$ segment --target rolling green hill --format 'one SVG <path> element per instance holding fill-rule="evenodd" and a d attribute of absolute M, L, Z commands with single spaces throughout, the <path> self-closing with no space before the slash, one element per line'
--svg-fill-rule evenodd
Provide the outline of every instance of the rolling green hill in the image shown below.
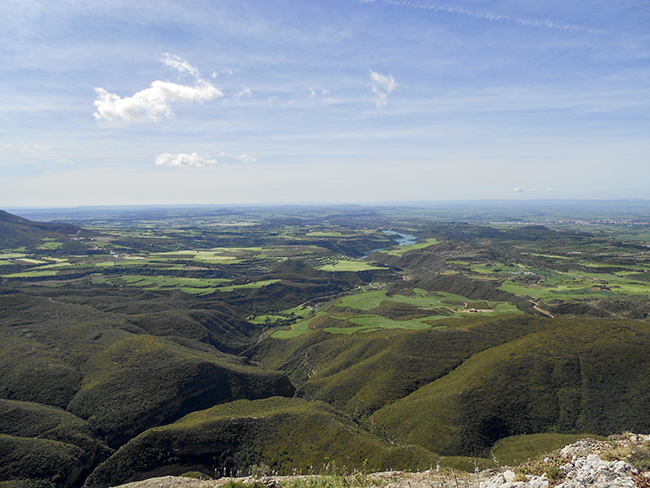
<path fill-rule="evenodd" d="M 192 413 L 172 424 L 148 430 L 130 441 L 94 471 L 85 484 L 89 488 L 101 488 L 148 477 L 199 471 L 214 476 L 216 468 L 223 472 L 244 472 L 253 465 L 265 464 L 275 471 L 290 474 L 294 469 L 305 472 L 324 472 L 329 464 L 347 472 L 348 467 L 365 465 L 370 470 L 403 469 L 427 469 L 440 458 L 420 448 L 393 446 L 367 433 L 349 418 L 324 403 L 297 399 L 271 398 L 264 400 L 235 402 Z"/>
<path fill-rule="evenodd" d="M 500 439 L 515 435 L 549 432 L 607 434 L 627 430 L 650 431 L 650 420 L 645 409 L 650 402 L 650 326 L 643 322 L 574 318 L 553 320 L 521 316 L 444 321 L 446 328 L 421 331 L 389 331 L 343 336 L 314 331 L 292 340 L 267 340 L 257 348 L 254 357 L 268 366 L 286 371 L 298 387 L 296 394 L 303 398 L 324 401 L 358 418 L 372 431 L 394 441 L 417 445 L 443 455 L 488 456 L 490 447 Z"/>
<path fill-rule="evenodd" d="M 85 362 L 83 368 L 84 375 L 80 389 L 67 406 L 69 411 L 90 421 L 111 446 L 118 446 L 147 428 L 171 422 L 185 414 L 217 404 L 243 398 L 262 398 L 274 395 L 293 395 L 293 387 L 283 374 L 245 365 L 240 361 L 222 354 L 209 353 L 150 336 L 142 335 L 127 338 L 100 351 Z"/>
<path fill-rule="evenodd" d="M 580 319 L 562 320 L 547 320 L 547 328 L 475 354 L 448 375 L 424 386 L 408 396 L 376 412 L 372 417 L 373 424 L 392 438 L 411 444 L 415 444 L 442 454 L 486 455 L 495 442 L 507 436 L 543 432 L 587 432 L 604 435 L 627 430 L 645 432 L 650 430 L 650 419 L 647 414 L 650 396 L 650 327 L 647 323 Z"/>
<path fill-rule="evenodd" d="M 265 370 L 250 364 L 246 358 L 233 356 L 190 338 L 154 336 L 128 322 L 129 316 L 102 312 L 93 307 L 16 293 L 0 293 L 0 427 L 8 471 L 5 480 L 29 477 L 53 479 L 50 471 L 35 471 L 34 465 L 51 463 L 58 470 L 56 486 L 65 486 L 70 479 L 85 475 L 105 456 L 106 444 L 116 448 L 147 428 L 172 422 L 190 412 L 241 398 L 253 399 L 279 395 L 292 396 L 294 389 L 284 373 Z M 16 457 L 12 453 L 31 452 L 30 456 Z"/>
<path fill-rule="evenodd" d="M 89 423 L 61 409 L 28 402 L 0 400 L 0 480 L 23 479 L 48 479 L 60 485 L 73 486 L 86 477 L 95 465 L 109 457 L 112 452 L 98 437 Z"/>
<path fill-rule="evenodd" d="M 289 341 L 269 339 L 256 349 L 254 358 L 271 368 L 285 370 L 298 387 L 297 396 L 324 401 L 358 417 L 364 417 L 388 404 L 406 396 L 423 386 L 450 373 L 475 353 L 518 338 L 547 326 L 545 322 L 528 317 L 519 321 L 508 318 L 493 321 L 482 317 L 469 317 L 465 319 L 451 319 L 440 321 L 440 327 L 435 329 L 412 331 L 389 330 L 364 334 L 336 335 L 321 332 L 313 333 Z"/>
<path fill-rule="evenodd" d="M 0 210 L 0 249 L 7 248 L 18 248 L 22 246 L 29 247 L 43 245 L 43 241 L 50 240 L 63 242 L 68 241 L 70 236 L 78 234 L 81 230 L 77 227 L 67 224 L 63 224 L 34 222 Z"/>

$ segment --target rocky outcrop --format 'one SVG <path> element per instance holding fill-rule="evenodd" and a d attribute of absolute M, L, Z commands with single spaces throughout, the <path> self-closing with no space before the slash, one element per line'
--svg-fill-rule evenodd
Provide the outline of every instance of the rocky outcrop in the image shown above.
<path fill-rule="evenodd" d="M 517 474 L 511 470 L 507 470 L 478 485 L 481 488 L 512 488 L 516 487 L 521 488 L 549 488 L 549 480 L 544 476 L 533 476 L 525 481 L 521 480 L 517 481 Z"/>
<path fill-rule="evenodd" d="M 639 470 L 622 460 L 611 462 L 602 460 L 598 454 L 591 454 L 586 457 L 576 458 L 562 467 L 566 474 L 566 481 L 558 485 L 558 488 L 609 487 L 634 488 L 636 485 L 633 476 L 639 474 Z"/>
<path fill-rule="evenodd" d="M 490 470 L 472 473 L 461 473 L 445 470 L 429 470 L 417 473 L 395 471 L 363 475 L 359 474 L 347 477 L 345 485 L 350 487 L 417 488 L 552 488 L 645 488 L 650 486 L 650 471 L 644 471 L 621 459 L 602 459 L 619 456 L 631 460 L 642 450 L 647 454 L 650 441 L 650 435 L 627 434 L 619 436 L 610 436 L 607 442 L 591 439 L 582 439 L 553 453 L 543 461 L 547 467 L 559 466 L 558 471 L 533 475 L 525 475 L 525 465 L 497 472 Z M 215 488 L 232 481 L 245 484 L 275 488 L 296 483 L 300 478 L 304 481 L 315 476 L 274 476 L 238 478 L 222 478 L 218 480 L 202 481 L 167 476 L 123 485 L 114 488 Z"/>

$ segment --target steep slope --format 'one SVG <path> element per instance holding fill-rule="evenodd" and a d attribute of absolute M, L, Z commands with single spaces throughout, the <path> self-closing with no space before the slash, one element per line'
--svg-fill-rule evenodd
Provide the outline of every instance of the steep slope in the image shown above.
<path fill-rule="evenodd" d="M 285 374 L 267 370 L 248 364 L 248 360 L 221 352 L 209 345 L 188 338 L 151 336 L 128 322 L 125 316 L 101 312 L 89 306 L 58 302 L 47 298 L 31 297 L 22 293 L 0 294 L 0 400 L 0 431 L 6 464 L 12 468 L 10 478 L 42 477 L 51 480 L 54 475 L 49 470 L 34 472 L 33 465 L 52 466 L 58 470 L 56 486 L 67 486 L 69 480 L 87 471 L 100 460 L 104 442 L 116 448 L 148 428 L 172 422 L 192 411 L 243 398 L 257 399 L 280 395 L 293 396 L 294 389 Z M 48 416 L 58 418 L 68 436 L 53 436 L 58 429 L 43 419 Z M 34 430 L 16 423 L 15 416 L 17 411 L 35 427 L 42 424 L 43 428 Z M 30 461 L 23 463 L 13 455 L 14 450 Z M 3 417 L 5 410 L 14 412 Z"/>
<path fill-rule="evenodd" d="M 169 423 L 190 412 L 206 408 L 213 405 L 243 398 L 255 399 L 277 395 L 292 396 L 294 389 L 285 375 L 243 364 L 235 358 L 222 354 L 194 349 L 159 338 L 146 335 L 139 335 L 122 340 L 93 355 L 83 366 L 84 378 L 80 389 L 68 405 L 69 411 L 90 421 L 111 446 L 118 446 L 149 427 Z"/>
<path fill-rule="evenodd" d="M 63 224 L 34 222 L 0 210 L 0 248 L 11 248 L 23 246 L 32 246 L 40 244 L 44 238 L 48 238 L 60 240 L 68 240 L 69 236 L 77 234 L 81 229 L 71 225 Z"/>
<path fill-rule="evenodd" d="M 104 443 L 98 440 L 95 433 L 89 424 L 81 419 L 61 409 L 27 402 L 0 400 L 0 480 L 23 479 L 48 479 L 62 486 L 73 486 L 86 477 L 94 466 L 108 457 L 112 452 Z"/>
<path fill-rule="evenodd" d="M 96 469 L 86 482 L 88 488 L 106 487 L 129 481 L 196 470 L 215 476 L 215 470 L 231 472 L 248 469 L 251 465 L 264 463 L 279 472 L 289 473 L 291 469 L 319 471 L 329 462 L 341 466 L 365 466 L 377 470 L 395 468 L 426 469 L 436 462 L 439 457 L 420 448 L 392 446 L 360 429 L 356 424 L 326 404 L 298 399 L 272 398 L 258 401 L 238 401 L 190 414 L 173 424 L 148 430 L 132 440 Z"/>
<path fill-rule="evenodd" d="M 373 424 L 394 439 L 418 445 L 442 454 L 484 455 L 497 440 L 512 435 L 541 432 L 588 432 L 605 435 L 628 430 L 644 432 L 650 430 L 650 325 L 639 322 L 616 322 L 585 319 L 548 321 L 549 328 L 476 354 L 448 375 L 425 386 L 408 396 L 376 412 L 372 417 Z"/>
<path fill-rule="evenodd" d="M 518 318 L 485 319 L 481 317 L 469 317 L 463 320 L 440 320 L 440 328 L 415 331 L 387 330 L 363 334 L 339 335 L 316 332 L 288 341 L 271 339 L 264 342 L 257 348 L 254 358 L 269 367 L 286 371 L 298 388 L 297 395 L 305 398 L 321 400 L 358 417 L 363 417 L 413 392 L 424 385 L 447 375 L 475 353 L 516 339 L 548 326 L 547 322 L 532 317 Z"/>
<path fill-rule="evenodd" d="M 235 354 L 250 346 L 259 334 L 258 327 L 238 317 L 222 304 L 216 303 L 206 310 L 184 310 L 177 308 L 158 312 L 138 313 L 129 318 L 129 322 L 152 335 L 191 339 L 212 345 L 220 351 Z"/>

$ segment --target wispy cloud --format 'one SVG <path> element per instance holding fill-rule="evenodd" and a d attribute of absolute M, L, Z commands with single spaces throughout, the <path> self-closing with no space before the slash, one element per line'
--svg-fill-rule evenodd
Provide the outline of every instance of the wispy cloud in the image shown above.
<path fill-rule="evenodd" d="M 219 74 L 223 74 L 232 75 L 234 74 L 234 71 L 232 69 L 226 68 L 224 70 L 223 68 L 220 72 L 214 71 L 212 72 L 211 77 L 213 79 L 219 76 Z"/>
<path fill-rule="evenodd" d="M 181 73 L 186 71 L 190 74 L 199 79 L 200 79 L 200 74 L 198 70 L 194 67 L 189 64 L 186 60 L 182 60 L 179 56 L 170 54 L 168 53 L 164 53 L 162 61 L 168 66 L 176 69 Z"/>
<path fill-rule="evenodd" d="M 513 190 L 515 192 L 524 192 L 526 191 L 531 192 L 535 192 L 538 190 L 535 188 L 531 188 L 527 190 L 526 190 L 518 187 Z M 546 191 L 553 191 L 552 188 L 547 188 Z"/>
<path fill-rule="evenodd" d="M 176 69 L 181 73 L 187 72 L 196 78 L 195 87 L 157 80 L 152 83 L 150 87 L 137 93 L 130 97 L 123 98 L 115 94 L 109 93 L 102 88 L 95 88 L 98 98 L 94 103 L 98 110 L 93 116 L 98 120 L 106 120 L 121 119 L 128 122 L 149 120 L 158 121 L 163 117 L 168 117 L 173 114 L 169 103 L 176 102 L 190 102 L 211 100 L 224 95 L 209 82 L 201 78 L 199 71 L 188 63 L 177 56 L 166 54 L 162 61 L 167 65 Z"/>
<path fill-rule="evenodd" d="M 22 153 L 27 152 L 33 151 L 46 152 L 50 150 L 50 146 L 45 146 L 41 144 L 27 144 L 22 142 L 16 143 L 18 144 L 5 143 L 0 146 L 12 150 L 16 150 Z"/>
<path fill-rule="evenodd" d="M 240 98 L 250 96 L 252 95 L 252 91 L 247 87 L 242 87 L 244 88 L 230 97 L 235 100 L 239 100 Z"/>
<path fill-rule="evenodd" d="M 244 154 L 237 156 L 222 152 L 216 157 L 220 159 L 214 159 L 205 154 L 200 154 L 195 152 L 190 154 L 182 153 L 177 154 L 165 153 L 159 154 L 156 158 L 155 162 L 156 166 L 189 167 L 200 167 L 207 164 L 218 164 L 220 161 L 225 164 L 228 160 L 237 160 L 243 163 L 253 162 L 257 161 L 257 158 Z"/>
<path fill-rule="evenodd" d="M 371 90 L 375 97 L 375 105 L 380 109 L 387 105 L 387 97 L 397 86 L 397 84 L 391 75 L 386 76 L 382 74 L 369 70 L 371 79 Z"/>
<path fill-rule="evenodd" d="M 602 31 L 585 26 L 574 24 L 561 22 L 545 19 L 538 19 L 522 17 L 513 15 L 474 9 L 470 9 L 444 4 L 391 0 L 379 0 L 384 3 L 392 5 L 405 7 L 413 9 L 431 11 L 437 11 L 458 14 L 489 21 L 496 21 L 509 22 L 524 26 L 533 27 L 540 27 L 568 31 L 579 31 L 593 33 L 601 33 Z M 376 0 L 362 0 L 362 3 L 375 3 Z"/>
<path fill-rule="evenodd" d="M 242 163 L 255 162 L 256 162 L 258 158 L 244 154 L 243 154 L 239 156 L 236 156 L 223 152 L 216 156 L 222 159 L 235 159 L 241 161 Z"/>
<path fill-rule="evenodd" d="M 332 98 L 330 90 L 321 87 L 320 91 L 320 95 L 323 100 L 327 103 L 328 102 L 330 102 L 334 99 Z M 317 96 L 317 92 L 310 86 L 308 89 L 310 94 L 309 96 L 310 98 L 314 98 Z"/>

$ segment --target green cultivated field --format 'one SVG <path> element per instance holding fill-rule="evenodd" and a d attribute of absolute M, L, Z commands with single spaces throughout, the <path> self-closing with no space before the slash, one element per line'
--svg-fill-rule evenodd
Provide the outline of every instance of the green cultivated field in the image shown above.
<path fill-rule="evenodd" d="M 55 242 L 47 242 L 37 247 L 36 249 L 47 250 L 54 250 L 60 248 L 63 244 L 62 242 L 58 242 L 54 241 Z"/>
<path fill-rule="evenodd" d="M 175 278 L 159 276 L 126 275 L 114 278 L 107 278 L 99 277 L 93 278 L 93 282 L 98 284 L 121 285 L 143 287 L 149 287 L 156 289 L 184 287 L 195 288 L 201 288 L 216 287 L 232 280 L 224 279 L 208 279 L 186 278 Z"/>
<path fill-rule="evenodd" d="M 320 269 L 324 271 L 341 272 L 345 271 L 352 272 L 366 271 L 370 270 L 387 269 L 386 267 L 373 266 L 369 263 L 358 261 L 339 261 L 335 264 L 328 264 L 321 267 Z"/>
<path fill-rule="evenodd" d="M 371 290 L 343 297 L 325 310 L 317 312 L 314 317 L 293 324 L 289 330 L 276 331 L 272 334 L 272 338 L 281 339 L 295 338 L 312 330 L 321 329 L 332 334 L 352 334 L 358 332 L 367 332 L 383 329 L 395 329 L 414 330 L 429 329 L 435 326 L 433 322 L 447 318 L 474 315 L 491 316 L 505 314 L 521 314 L 517 307 L 509 303 L 488 301 L 476 302 L 461 296 L 442 292 L 431 294 L 421 289 L 415 289 L 411 296 L 398 295 L 388 296 L 386 290 Z M 399 318 L 392 317 L 395 305 L 399 311 L 399 303 L 414 307 Z M 336 326 L 318 327 L 325 317 L 337 321 L 343 321 L 344 325 Z M 415 318 L 410 318 L 409 315 L 419 315 Z M 357 313 L 362 312 L 376 312 L 374 313 Z"/>
<path fill-rule="evenodd" d="M 4 253 L 0 253 L 0 259 L 17 259 L 26 257 L 27 255 L 23 253 L 16 253 L 6 252 Z"/>
<path fill-rule="evenodd" d="M 44 264 L 48 262 L 46 260 L 42 260 L 31 258 L 20 258 L 20 260 L 19 260 L 21 263 L 34 265 L 39 264 Z"/>
<path fill-rule="evenodd" d="M 336 255 L 338 256 L 324 256 L 313 258 L 308 261 L 311 266 L 322 271 L 337 272 L 353 272 L 379 270 L 389 269 L 381 266 L 374 266 L 367 262 L 363 261 L 359 261 L 353 258 L 346 256 Z"/>
<path fill-rule="evenodd" d="M 499 289 L 521 296 L 549 300 L 558 300 L 612 298 L 631 296 L 650 297 L 650 281 L 649 264 L 638 259 L 633 261 L 628 258 L 619 264 L 608 262 L 596 262 L 572 251 L 568 251 L 566 256 L 536 253 L 522 253 L 525 263 L 508 263 L 493 261 L 488 264 L 477 264 L 470 261 L 450 260 L 448 264 L 476 275 L 482 279 L 490 279 L 499 284 Z M 530 263 L 529 258 L 541 258 L 558 264 L 544 268 L 541 262 Z"/>
<path fill-rule="evenodd" d="M 332 232 L 322 231 L 316 231 L 314 232 L 310 232 L 305 235 L 308 237 L 339 237 L 342 235 L 341 232 L 337 232 L 331 231 Z"/>
<path fill-rule="evenodd" d="M 289 339 L 298 337 L 310 331 L 309 325 L 310 319 L 306 319 L 297 322 L 291 326 L 290 330 L 279 330 L 274 332 L 271 336 L 276 339 Z"/>
<path fill-rule="evenodd" d="M 119 286 L 130 286 L 155 289 L 171 289 L 178 288 L 186 293 L 193 294 L 208 294 L 216 291 L 225 292 L 231 292 L 235 290 L 246 289 L 258 289 L 280 281 L 277 279 L 260 281 L 243 284 L 227 286 L 220 286 L 233 280 L 227 279 L 212 279 L 192 278 L 134 275 L 124 275 L 115 278 L 93 277 L 92 282 L 96 284 Z"/>
<path fill-rule="evenodd" d="M 339 302 L 339 307 L 348 307 L 365 311 L 372 309 L 380 305 L 381 302 L 387 299 L 386 292 L 383 290 L 372 290 L 344 297 Z"/>
<path fill-rule="evenodd" d="M 288 309 L 282 311 L 277 314 L 264 314 L 248 317 L 248 320 L 252 323 L 263 325 L 268 324 L 274 324 L 283 321 L 294 321 L 309 316 L 312 312 L 310 308 L 298 306 Z"/>
<path fill-rule="evenodd" d="M 235 290 L 258 289 L 278 282 L 282 280 L 276 279 L 270 279 L 272 280 L 267 280 L 238 285 L 234 285 L 225 287 L 217 288 L 217 291 L 226 292 L 230 292 Z"/>
<path fill-rule="evenodd" d="M 630 272 L 626 275 L 582 272 L 576 271 L 561 272 L 557 271 L 551 273 L 545 272 L 545 280 L 532 284 L 522 284 L 509 280 L 504 281 L 500 289 L 519 295 L 547 299 L 566 299 L 607 297 L 612 298 L 633 295 L 645 297 L 650 297 L 650 282 L 635 279 L 638 273 Z"/>
<path fill-rule="evenodd" d="M 8 274 L 2 276 L 5 278 L 34 278 L 50 276 L 55 276 L 58 271 L 54 270 L 43 270 L 41 271 L 29 271 L 25 272 Z"/>
<path fill-rule="evenodd" d="M 399 321 L 376 315 L 361 315 L 349 319 L 350 323 L 356 324 L 361 327 L 351 328 L 354 332 L 361 331 L 369 331 L 381 329 L 396 329 L 415 330 L 432 328 L 430 324 L 423 321 L 426 319 L 401 320 Z M 335 333 L 353 333 L 352 331 L 348 332 L 345 328 L 325 328 L 324 331 Z"/>
<path fill-rule="evenodd" d="M 439 243 L 440 241 L 434 238 L 426 239 L 424 242 L 407 245 L 397 247 L 396 249 L 384 250 L 380 252 L 390 255 L 400 256 L 404 253 L 410 251 L 422 249 Z"/>
<path fill-rule="evenodd" d="M 185 251 L 155 254 L 152 259 L 163 258 L 162 260 L 189 259 L 205 263 L 223 263 L 227 262 L 232 263 L 239 262 L 238 257 L 233 255 L 227 255 L 226 252 L 232 252 L 224 250 L 198 251 L 185 250 Z"/>

